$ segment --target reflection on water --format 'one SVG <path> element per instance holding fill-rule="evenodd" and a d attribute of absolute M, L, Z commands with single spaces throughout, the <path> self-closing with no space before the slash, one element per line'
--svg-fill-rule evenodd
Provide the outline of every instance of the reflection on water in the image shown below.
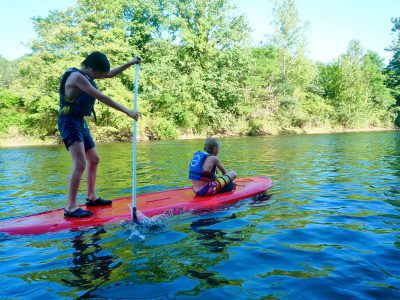
<path fill-rule="evenodd" d="M 12 237 L 0 236 L 0 298 L 45 298 L 146 299 L 195 298 L 208 299 L 294 299 L 305 298 L 322 299 L 399 298 L 400 216 L 400 133 L 396 132 L 341 134 L 223 139 L 221 157 L 228 168 L 236 170 L 242 176 L 269 175 L 274 181 L 271 200 L 266 196 L 244 201 L 234 206 L 196 215 L 186 214 L 170 218 L 157 228 L 138 228 L 129 224 L 120 224 L 73 232 L 63 232 L 27 237 Z M 65 204 L 68 177 L 71 165 L 69 156 L 62 146 L 0 149 L 0 219 L 29 214 L 60 207 Z M 201 148 L 202 140 L 140 143 L 138 150 L 138 178 L 139 194 L 187 185 L 187 164 L 193 152 Z M 129 195 L 131 175 L 131 145 L 122 143 L 97 146 L 102 160 L 99 172 L 98 191 L 101 196 L 113 198 Z M 83 182 L 79 199 L 84 202 L 85 186 Z"/>
<path fill-rule="evenodd" d="M 90 244 L 86 241 L 83 233 L 80 234 L 71 239 L 72 245 L 75 250 L 73 253 L 72 265 L 69 269 L 72 275 L 73 275 L 71 280 L 66 279 L 62 279 L 63 282 L 73 287 L 86 288 L 91 288 L 94 282 L 98 282 L 100 284 L 109 280 L 113 269 L 118 268 L 121 264 L 117 257 L 111 254 L 104 254 L 104 252 L 99 241 L 101 241 L 101 234 L 107 232 L 103 229 L 97 230 L 97 232 L 90 236 Z"/>

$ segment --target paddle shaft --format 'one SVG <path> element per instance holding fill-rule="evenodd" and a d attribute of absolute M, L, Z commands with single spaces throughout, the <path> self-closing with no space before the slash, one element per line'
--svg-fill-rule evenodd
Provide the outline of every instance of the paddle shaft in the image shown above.
<path fill-rule="evenodd" d="M 136 184 L 136 179 L 137 159 L 137 121 L 133 119 L 133 143 L 132 172 L 132 213 L 134 221 L 137 222 L 138 220 L 136 212 L 136 200 L 137 196 L 136 189 L 137 191 Z M 138 112 L 138 84 L 139 68 L 139 64 L 135 64 L 135 70 L 134 93 L 134 112 Z"/>

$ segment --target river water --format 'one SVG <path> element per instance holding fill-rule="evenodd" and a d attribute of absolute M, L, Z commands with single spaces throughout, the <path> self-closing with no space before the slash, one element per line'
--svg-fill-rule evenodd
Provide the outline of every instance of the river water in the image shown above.
<path fill-rule="evenodd" d="M 0 234 L 0 298 L 35 299 L 68 299 L 72 298 L 115 299 L 400 299 L 400 132 L 386 132 L 227 138 L 222 140 L 221 159 L 227 168 L 237 171 L 241 177 L 265 175 L 273 179 L 272 196 L 270 200 L 258 203 L 250 199 L 217 211 L 195 215 L 188 213 L 166 219 L 157 230 L 139 229 L 130 224 L 117 224 L 80 231 L 51 233 L 38 236 L 12 237 Z M 7 219 L 65 206 L 68 178 L 71 166 L 69 155 L 63 146 L 35 147 L 0 149 L 0 219 Z M 187 166 L 193 152 L 202 148 L 202 140 L 185 140 L 138 143 L 138 194 L 190 185 L 187 179 Z M 127 143 L 97 145 L 101 159 L 97 189 L 101 196 L 110 199 L 129 195 L 131 186 L 131 145 Z M 85 197 L 85 184 L 83 181 L 79 196 L 81 204 Z"/>

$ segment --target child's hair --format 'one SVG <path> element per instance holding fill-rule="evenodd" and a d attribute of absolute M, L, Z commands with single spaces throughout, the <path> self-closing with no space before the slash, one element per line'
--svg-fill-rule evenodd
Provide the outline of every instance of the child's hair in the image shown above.
<path fill-rule="evenodd" d="M 109 72 L 110 70 L 110 63 L 107 57 L 104 53 L 97 51 L 95 51 L 88 55 L 84 61 L 82 61 L 81 66 L 84 66 L 88 68 L 91 68 L 95 71 Z"/>
<path fill-rule="evenodd" d="M 211 153 L 213 151 L 214 147 L 218 147 L 220 146 L 220 142 L 216 139 L 211 137 L 208 137 L 205 142 L 204 145 L 204 151 Z"/>

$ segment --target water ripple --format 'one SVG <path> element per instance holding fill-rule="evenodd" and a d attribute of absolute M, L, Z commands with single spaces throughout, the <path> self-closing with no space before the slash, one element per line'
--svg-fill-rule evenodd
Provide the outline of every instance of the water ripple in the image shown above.
<path fill-rule="evenodd" d="M 221 158 L 229 169 L 235 169 L 242 176 L 268 175 L 274 179 L 271 198 L 250 199 L 218 211 L 169 217 L 156 227 L 138 228 L 130 222 L 78 231 L 52 233 L 39 236 L 18 237 L 0 236 L 0 298 L 73 298 L 208 299 L 400 299 L 400 271 L 399 267 L 400 247 L 400 134 L 396 132 L 378 132 L 322 135 L 308 135 L 223 139 Z M 62 146 L 0 149 L 0 219 L 15 217 L 61 207 L 65 205 L 69 172 L 71 167 L 69 155 Z M 140 143 L 138 149 L 138 193 L 145 193 L 187 186 L 187 164 L 193 152 L 202 147 L 202 140 Z M 131 144 L 121 143 L 96 147 L 102 159 L 99 170 L 98 191 L 102 196 L 112 198 L 128 196 L 131 190 Z M 85 184 L 84 179 L 79 194 L 79 201 L 83 202 L 85 197 Z"/>

